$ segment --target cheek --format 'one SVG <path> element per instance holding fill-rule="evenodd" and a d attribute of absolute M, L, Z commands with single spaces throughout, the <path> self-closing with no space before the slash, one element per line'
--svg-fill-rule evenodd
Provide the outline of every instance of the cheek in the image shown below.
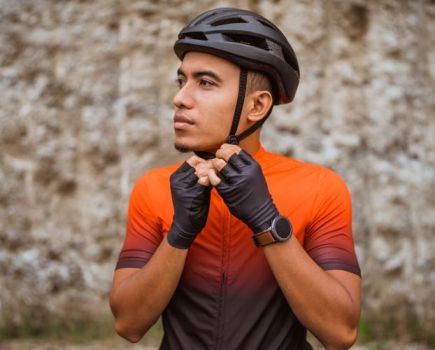
<path fill-rule="evenodd" d="M 228 133 L 231 126 L 235 110 L 235 106 L 236 102 L 234 98 L 238 94 L 224 93 L 219 92 L 215 94 L 210 93 L 208 94 L 204 94 L 200 97 L 200 101 L 202 101 L 201 106 L 199 111 L 203 120 L 207 123 L 206 127 L 213 128 L 209 131 L 218 130 L 225 130 L 226 133 Z"/>

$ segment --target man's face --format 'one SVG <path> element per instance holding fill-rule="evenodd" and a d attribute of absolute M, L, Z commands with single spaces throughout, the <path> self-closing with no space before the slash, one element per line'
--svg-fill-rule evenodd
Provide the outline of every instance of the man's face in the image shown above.
<path fill-rule="evenodd" d="M 187 52 L 178 71 L 177 78 L 179 90 L 173 99 L 175 110 L 174 120 L 175 140 L 175 147 L 181 151 L 207 151 L 214 152 L 225 142 L 228 136 L 234 113 L 238 92 L 240 71 L 238 66 L 218 57 L 204 53 L 196 52 Z"/>

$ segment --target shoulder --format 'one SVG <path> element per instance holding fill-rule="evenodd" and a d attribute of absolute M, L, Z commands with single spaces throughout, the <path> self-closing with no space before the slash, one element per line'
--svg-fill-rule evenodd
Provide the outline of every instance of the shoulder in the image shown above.
<path fill-rule="evenodd" d="M 148 222 L 153 217 L 158 218 L 172 216 L 170 210 L 172 210 L 171 199 L 170 183 L 169 179 L 171 174 L 176 170 L 179 164 L 166 166 L 152 169 L 143 174 L 135 183 L 131 191 L 129 201 L 129 217 L 147 217 Z"/>
<path fill-rule="evenodd" d="M 150 197 L 155 198 L 162 194 L 170 191 L 170 186 L 169 179 L 172 173 L 179 167 L 180 163 L 170 165 L 156 168 L 150 170 L 145 173 L 136 181 L 134 185 L 131 193 L 131 197 Z"/>
<path fill-rule="evenodd" d="M 306 185 L 312 187 L 314 191 L 316 199 L 315 201 L 319 204 L 323 203 L 324 204 L 333 201 L 339 201 L 343 203 L 350 202 L 350 193 L 346 183 L 341 175 L 340 175 L 332 169 L 321 165 L 316 164 L 304 163 L 303 168 L 304 168 Z M 312 176 L 307 176 L 308 173 Z"/>
<path fill-rule="evenodd" d="M 331 169 L 321 165 L 302 161 L 297 159 L 274 153 L 266 151 L 260 162 L 264 167 L 274 173 L 279 172 L 283 172 L 296 178 L 302 183 L 310 184 L 310 186 L 321 187 L 336 186 L 340 187 L 342 186 L 346 187 L 345 183 L 341 176 Z"/>
<path fill-rule="evenodd" d="M 326 222 L 329 220 L 333 221 L 335 217 L 341 224 L 345 222 L 347 223 L 351 221 L 352 206 L 350 193 L 346 184 L 342 177 L 331 169 L 318 165 L 317 166 L 317 170 L 314 201 L 313 202 L 312 213 L 314 221 L 319 220 L 326 226 Z"/>
<path fill-rule="evenodd" d="M 290 193 L 294 196 L 302 200 L 308 205 L 308 204 L 315 210 L 322 207 L 333 200 L 337 200 L 343 203 L 349 202 L 350 196 L 346 183 L 340 175 L 333 170 L 324 166 L 318 164 L 310 163 L 277 154 L 267 152 L 267 157 L 263 158 L 263 162 L 261 164 L 269 186 L 275 193 Z M 274 195 L 278 198 L 278 194 Z"/>
<path fill-rule="evenodd" d="M 331 195 L 335 195 L 350 196 L 349 190 L 345 181 L 340 175 L 331 169 L 326 167 L 318 166 L 319 170 L 319 180 L 318 184 L 323 193 Z"/>
<path fill-rule="evenodd" d="M 321 165 L 313 164 L 312 163 L 312 167 L 317 169 L 316 170 L 317 174 L 319 183 L 319 185 L 326 187 L 346 187 L 346 184 L 342 176 L 332 169 Z"/>
<path fill-rule="evenodd" d="M 135 183 L 135 187 L 159 187 L 163 186 L 164 187 L 169 185 L 168 181 L 171 175 L 181 164 L 182 162 L 170 165 L 156 168 L 150 170 L 143 174 Z"/>

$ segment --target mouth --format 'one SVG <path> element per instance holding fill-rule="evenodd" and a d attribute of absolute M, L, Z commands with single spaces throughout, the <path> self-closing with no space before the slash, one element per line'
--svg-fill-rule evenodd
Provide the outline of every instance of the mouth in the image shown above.
<path fill-rule="evenodd" d="M 194 122 L 189 118 L 181 114 L 175 114 L 174 119 L 174 129 L 179 130 L 183 130 L 188 128 L 193 125 L 194 125 Z"/>

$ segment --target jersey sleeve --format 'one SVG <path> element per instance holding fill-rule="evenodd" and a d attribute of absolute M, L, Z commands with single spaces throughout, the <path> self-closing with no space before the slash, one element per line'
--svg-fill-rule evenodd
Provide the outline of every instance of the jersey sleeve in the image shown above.
<path fill-rule="evenodd" d="M 352 233 L 352 210 L 350 194 L 344 181 L 337 175 L 328 169 L 325 169 L 319 180 L 319 190 L 313 208 L 312 219 L 308 227 L 305 235 L 304 246 L 306 251 L 317 264 L 325 270 L 344 270 L 361 276 L 360 270 L 355 251 Z"/>
<path fill-rule="evenodd" d="M 149 191 L 150 181 L 146 174 L 135 184 L 131 193 L 129 203 L 127 223 L 125 240 L 117 261 L 116 269 L 123 268 L 142 268 L 149 260 L 159 245 L 163 237 L 161 221 L 153 205 L 153 200 Z"/>

